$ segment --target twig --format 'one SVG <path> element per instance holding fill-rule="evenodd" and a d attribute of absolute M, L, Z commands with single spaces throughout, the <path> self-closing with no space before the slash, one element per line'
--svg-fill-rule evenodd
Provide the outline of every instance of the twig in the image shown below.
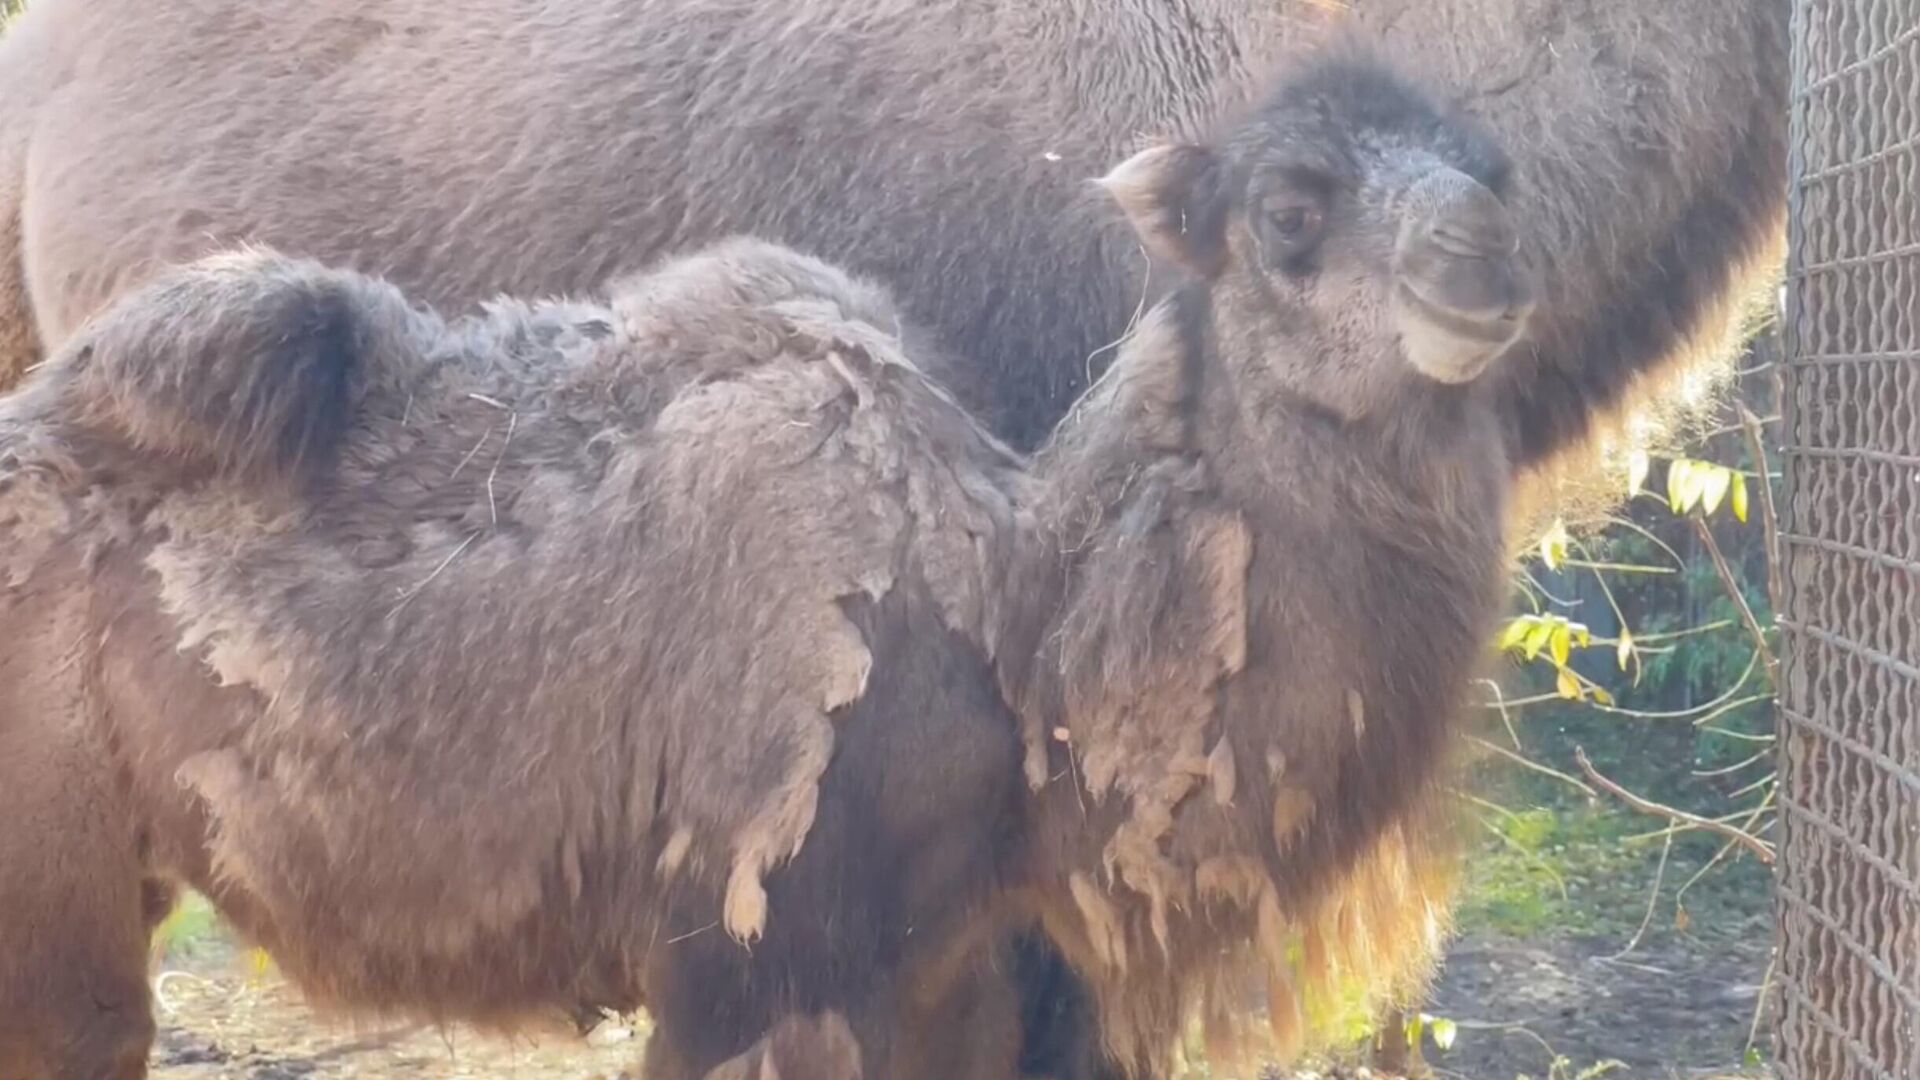
<path fill-rule="evenodd" d="M 1571 568 L 1620 573 L 1630 573 L 1660 575 L 1672 575 L 1678 573 L 1674 568 L 1654 565 L 1603 562 L 1584 559 L 1564 559 L 1560 565 Z"/>
<path fill-rule="evenodd" d="M 1592 764 L 1582 747 L 1575 747 L 1576 760 L 1582 770 L 1593 783 L 1635 809 L 1648 814 L 1661 816 L 1721 835 L 1748 848 L 1763 862 L 1770 865 L 1774 860 L 1774 850 L 1766 842 L 1735 827 L 1657 803 L 1634 794 L 1599 773 Z"/>
<path fill-rule="evenodd" d="M 1765 846 L 1764 841 L 1759 841 L 1751 831 L 1772 805 L 1778 786 L 1770 790 L 1742 824 L 1736 827 L 1726 827 L 1733 836 L 1748 839 Z M 1684 895 L 1730 853 L 1738 840 L 1730 840 L 1676 892 L 1676 903 L 1683 903 Z M 1769 856 L 1762 861 L 1771 864 L 1771 846 L 1766 847 Z"/>
<path fill-rule="evenodd" d="M 1738 732 L 1723 728 L 1702 725 L 1697 725 L 1700 731 L 1735 740 L 1756 743 L 1774 744 L 1777 740 L 1773 733 L 1757 734 Z"/>
<path fill-rule="evenodd" d="M 1778 962 L 1777 951 L 1770 959 L 1763 976 L 1745 1048 L 1750 1053 L 1758 1039 L 1762 1016 L 1768 1001 L 1768 995 Z"/>
<path fill-rule="evenodd" d="M 1625 528 L 1638 534 L 1665 552 L 1673 561 L 1677 568 L 1684 570 L 1687 564 L 1671 546 L 1651 531 L 1628 518 L 1616 516 L 1608 516 L 1603 519 L 1607 524 Z M 1666 500 L 1658 500 L 1665 506 Z M 1648 498 L 1654 498 L 1649 493 Z"/>
<path fill-rule="evenodd" d="M 1653 917 L 1664 880 L 1664 876 L 1673 843 L 1674 833 L 1670 829 L 1666 835 L 1661 856 L 1657 867 L 1655 881 L 1650 892 L 1646 909 L 1641 922 L 1627 944 L 1618 952 L 1602 959 L 1615 962 L 1619 961 L 1637 948 L 1649 926 Z"/>
<path fill-rule="evenodd" d="M 1581 606 L 1581 600 L 1562 598 L 1554 594 L 1529 571 L 1523 568 L 1522 572 L 1531 584 L 1556 607 L 1571 609 Z"/>
<path fill-rule="evenodd" d="M 1762 626 L 1750 607 L 1705 518 L 1697 514 L 1691 518 L 1692 525 L 1705 546 L 1726 592 L 1734 602 L 1755 643 L 1770 678 L 1776 678 L 1778 673 L 1777 661 Z"/>
<path fill-rule="evenodd" d="M 1777 511 L 1771 483 L 1763 478 L 1759 486 L 1764 547 L 1767 558 L 1767 583 L 1770 605 L 1776 613 L 1780 610 L 1780 582 L 1779 533 Z M 1745 405 L 1741 404 L 1739 408 L 1749 450 L 1757 470 L 1764 478 L 1770 475 L 1762 436 L 1761 423 Z"/>
<path fill-rule="evenodd" d="M 1478 746 L 1491 751 L 1526 768 L 1560 780 L 1580 790 L 1590 797 L 1597 797 L 1598 793 L 1593 788 L 1571 775 L 1552 768 L 1520 754 L 1475 736 L 1469 736 L 1470 740 Z"/>
<path fill-rule="evenodd" d="M 1691 775 L 1697 778 L 1706 778 L 1726 775 L 1738 772 L 1767 757 L 1772 753 L 1771 749 L 1764 749 L 1737 763 L 1712 770 L 1692 770 Z"/>
<path fill-rule="evenodd" d="M 1492 707 L 1496 710 L 1516 751 L 1522 750 L 1522 744 L 1512 720 L 1503 692 L 1496 680 L 1483 678 L 1478 681 L 1486 686 L 1493 695 Z"/>
<path fill-rule="evenodd" d="M 1620 843 L 1631 844 L 1691 831 L 1691 826 L 1684 824 L 1670 824 L 1663 828 L 1643 833 L 1629 835 L 1621 838 Z M 1712 819 L 1721 822 L 1730 822 L 1749 815 L 1751 811 L 1743 809 Z"/>

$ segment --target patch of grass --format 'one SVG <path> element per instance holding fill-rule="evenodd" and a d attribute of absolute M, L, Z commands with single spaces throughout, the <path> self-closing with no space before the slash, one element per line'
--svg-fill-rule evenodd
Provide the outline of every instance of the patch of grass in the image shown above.
<path fill-rule="evenodd" d="M 152 936 L 151 954 L 156 962 L 172 959 L 182 959 L 199 955 L 216 943 L 223 941 L 225 936 L 224 924 L 210 903 L 198 893 L 187 891 Z"/>
<path fill-rule="evenodd" d="M 1571 934 L 1630 938 L 1646 916 L 1650 894 L 1658 878 L 1662 889 L 1649 924 L 1648 934 L 1681 930 L 1706 938 L 1719 934 L 1747 936 L 1770 915 L 1770 882 L 1766 869 L 1747 859 L 1725 861 L 1697 881 L 1676 901 L 1680 888 L 1713 858 L 1722 841 L 1698 834 L 1677 837 L 1662 877 L 1659 869 L 1662 840 L 1644 836 L 1660 827 L 1659 821 L 1604 805 L 1574 805 L 1482 814 L 1485 836 L 1470 856 L 1458 916 L 1462 930 L 1490 932 L 1517 939 Z"/>

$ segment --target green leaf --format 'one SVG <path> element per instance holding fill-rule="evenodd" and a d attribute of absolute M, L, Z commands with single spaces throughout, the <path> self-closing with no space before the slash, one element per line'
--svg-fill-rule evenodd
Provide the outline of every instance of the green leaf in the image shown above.
<path fill-rule="evenodd" d="M 1427 1017 L 1435 1045 L 1442 1051 L 1449 1051 L 1453 1046 L 1457 1036 L 1457 1023 L 1449 1019 L 1437 1017 Z"/>
<path fill-rule="evenodd" d="M 1735 474 L 1732 483 L 1732 510 L 1738 520 L 1743 523 L 1747 522 L 1748 514 L 1748 492 L 1747 479 L 1744 474 Z"/>
<path fill-rule="evenodd" d="M 1563 623 L 1554 627 L 1550 637 L 1550 650 L 1552 658 L 1557 667 L 1565 667 L 1570 656 L 1572 634 L 1570 628 Z"/>
<path fill-rule="evenodd" d="M 1758 1068 L 1764 1064 L 1764 1058 L 1758 1046 L 1749 1046 L 1743 1056 L 1743 1064 L 1749 1068 Z"/>
<path fill-rule="evenodd" d="M 1625 671 L 1628 667 L 1629 660 L 1634 650 L 1634 643 L 1630 630 L 1623 624 L 1619 632 L 1616 654 L 1620 670 Z"/>
<path fill-rule="evenodd" d="M 1632 451 L 1629 457 L 1627 494 L 1630 499 L 1639 493 L 1650 470 L 1650 458 L 1644 450 L 1637 449 Z"/>
<path fill-rule="evenodd" d="M 1710 516 L 1724 499 L 1732 482 L 1733 474 L 1731 470 L 1718 465 L 1703 465 L 1699 471 L 1699 476 L 1704 512 Z"/>
<path fill-rule="evenodd" d="M 1569 700 L 1580 700 L 1582 696 L 1580 684 L 1572 672 L 1565 668 L 1561 668 L 1556 679 L 1556 689 L 1560 697 Z"/>

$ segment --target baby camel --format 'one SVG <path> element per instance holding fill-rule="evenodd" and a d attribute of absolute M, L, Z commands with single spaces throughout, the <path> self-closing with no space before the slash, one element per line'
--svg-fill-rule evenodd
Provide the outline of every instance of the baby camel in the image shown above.
<path fill-rule="evenodd" d="M 1479 375 L 1521 335 L 1529 302 L 1495 147 L 1369 58 L 1331 50 L 1305 60 L 1218 141 L 1146 149 L 1103 180 L 1151 250 L 1188 271 L 1130 335 L 1112 369 L 1033 462 L 1003 448 L 905 357 L 885 294 L 811 258 L 749 239 L 725 243 L 612 285 L 605 303 L 506 303 L 451 325 L 366 277 L 255 251 L 181 267 L 110 308 L 0 407 L 0 1008 L 0 1078 L 139 1077 L 151 1037 L 144 938 L 180 881 L 201 890 L 318 1002 L 512 1026 L 579 1000 L 647 1005 L 659 1021 L 645 1064 L 650 1079 L 785 1072 L 780 1047 L 812 1047 L 821 1075 L 1007 1076 L 1013 1042 L 922 1021 L 998 1004 L 979 992 L 978 943 L 1036 915 L 1094 982 L 1112 1050 L 1154 1072 L 1192 1010 L 1232 1011 L 1241 959 L 1265 968 L 1275 1023 L 1288 1030 L 1294 979 L 1367 964 L 1375 974 L 1412 970 L 1431 945 L 1419 826 L 1445 729 L 1478 658 L 1500 594 L 1508 452 Z"/>

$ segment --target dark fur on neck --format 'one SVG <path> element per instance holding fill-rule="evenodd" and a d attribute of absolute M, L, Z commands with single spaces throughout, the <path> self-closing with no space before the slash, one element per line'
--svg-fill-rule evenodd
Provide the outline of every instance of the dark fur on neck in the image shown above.
<path fill-rule="evenodd" d="M 1501 506 L 1510 474 L 1497 418 L 1479 394 L 1411 381 L 1395 399 L 1355 420 L 1282 383 L 1262 357 L 1223 357 L 1205 289 L 1183 287 L 1145 317 L 1112 368 L 1038 456 L 1042 551 L 1023 561 L 1047 579 L 1017 592 L 1033 605 L 1002 653 L 1003 672 L 1026 725 L 1029 781 L 1041 790 L 1042 822 L 1034 867 L 1049 928 L 1093 980 L 1111 1050 L 1143 1068 L 1159 1050 L 1143 1039 L 1207 998 L 1234 940 L 1255 939 L 1274 994 L 1372 964 L 1384 993 L 1420 977 L 1435 942 L 1440 852 L 1428 804 L 1447 752 L 1444 737 L 1497 608 L 1502 571 Z M 1283 959 L 1289 942 L 1318 942 L 1304 970 Z"/>

